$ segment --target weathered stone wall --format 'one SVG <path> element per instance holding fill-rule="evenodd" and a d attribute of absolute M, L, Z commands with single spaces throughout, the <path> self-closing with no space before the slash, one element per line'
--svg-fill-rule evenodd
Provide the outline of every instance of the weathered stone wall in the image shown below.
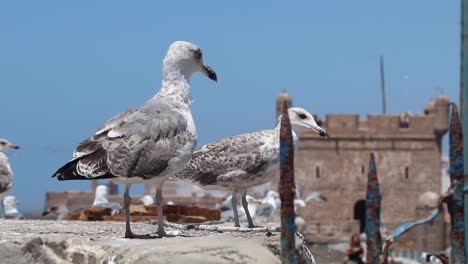
<path fill-rule="evenodd" d="M 310 191 L 318 191 L 329 199 L 326 203 L 309 202 L 307 208 L 302 208 L 299 212 L 306 220 L 310 237 L 321 240 L 332 240 L 359 231 L 359 217 L 355 211 L 359 201 L 365 200 L 368 168 L 370 152 L 375 153 L 381 193 L 383 198 L 381 219 L 384 227 L 389 230 L 406 220 L 416 219 L 417 198 L 425 191 L 440 192 L 441 184 L 440 176 L 441 164 L 439 141 L 433 131 L 430 116 L 411 117 L 409 128 L 401 128 L 399 116 L 385 115 L 369 115 L 367 120 L 359 120 L 358 115 L 328 115 L 323 125 L 329 131 L 329 139 L 324 139 L 312 133 L 303 133 L 296 159 L 296 181 L 304 196 Z M 437 225 L 443 225 L 443 221 L 439 221 Z"/>

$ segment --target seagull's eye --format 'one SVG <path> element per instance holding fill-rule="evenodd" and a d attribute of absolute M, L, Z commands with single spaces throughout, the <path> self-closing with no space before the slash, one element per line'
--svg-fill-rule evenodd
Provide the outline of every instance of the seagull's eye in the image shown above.
<path fill-rule="evenodd" d="M 200 49 L 195 50 L 193 51 L 194 55 L 197 59 L 200 59 L 202 57 L 202 53 Z"/>
<path fill-rule="evenodd" d="M 298 113 L 297 116 L 301 119 L 307 119 L 307 115 L 303 113 Z"/>

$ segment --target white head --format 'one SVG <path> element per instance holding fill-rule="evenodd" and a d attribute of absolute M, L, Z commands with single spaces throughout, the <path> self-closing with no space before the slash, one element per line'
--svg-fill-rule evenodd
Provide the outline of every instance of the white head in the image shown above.
<path fill-rule="evenodd" d="M 147 194 L 148 195 L 145 195 L 139 199 L 143 202 L 143 203 L 145 206 L 149 206 L 154 204 L 154 200 L 152 196 Z"/>
<path fill-rule="evenodd" d="M 3 201 L 4 209 L 5 207 L 5 212 L 3 213 L 7 214 L 18 213 L 16 206 L 21 203 L 15 198 L 17 197 L 14 196 L 6 196 Z"/>
<path fill-rule="evenodd" d="M 174 72 L 178 72 L 185 76 L 188 81 L 192 74 L 196 72 L 200 72 L 205 75 L 212 80 L 217 81 L 217 76 L 214 70 L 212 69 L 204 63 L 203 56 L 201 49 L 196 45 L 192 43 L 184 41 L 177 41 L 172 43 L 168 50 L 163 62 L 163 70 L 165 78 L 171 78 L 170 74 Z"/>
<path fill-rule="evenodd" d="M 320 135 L 321 136 L 327 136 L 327 131 L 319 126 L 317 124 L 315 120 L 312 115 L 309 112 L 302 108 L 296 107 L 292 107 L 288 109 L 288 112 L 291 124 L 292 129 L 298 136 L 301 132 L 305 131 L 310 130 L 314 131 Z"/>
<path fill-rule="evenodd" d="M 19 149 L 20 147 L 16 145 L 12 144 L 12 143 L 5 139 L 0 139 L 0 152 L 3 152 L 9 149 Z"/>
<path fill-rule="evenodd" d="M 98 204 L 109 203 L 109 202 L 107 198 L 108 192 L 108 187 L 105 185 L 100 185 L 96 187 L 95 200 L 94 198 L 93 206 Z"/>

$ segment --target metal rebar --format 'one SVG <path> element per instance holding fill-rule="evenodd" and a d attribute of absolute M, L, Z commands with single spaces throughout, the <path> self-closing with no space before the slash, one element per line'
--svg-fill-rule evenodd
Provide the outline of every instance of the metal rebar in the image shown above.
<path fill-rule="evenodd" d="M 295 237 L 296 231 L 294 205 L 295 186 L 294 177 L 294 149 L 291 125 L 288 113 L 288 105 L 285 101 L 282 111 L 280 134 L 280 176 L 279 191 L 281 202 L 281 261 L 288 264 L 297 263 L 297 256 L 295 244 Z"/>
<path fill-rule="evenodd" d="M 381 84 L 382 108 L 382 113 L 385 114 L 386 114 L 386 102 L 385 85 L 384 68 L 384 60 L 383 56 L 380 56 L 380 64 Z"/>
<path fill-rule="evenodd" d="M 380 264 L 380 260 L 382 249 L 382 240 L 380 232 L 380 225 L 381 197 L 379 189 L 379 184 L 377 176 L 374 153 L 370 153 L 370 158 L 367 187 L 366 206 L 366 223 L 367 245 L 366 263 L 371 264 Z"/>
<path fill-rule="evenodd" d="M 463 131 L 468 131 L 468 79 L 467 81 L 468 58 L 468 0 L 461 0 L 461 46 L 460 44 L 461 49 L 460 80 L 460 102 L 461 114 L 463 121 Z M 468 187 L 468 166 L 464 173 L 464 185 Z M 465 205 L 464 211 L 468 211 L 468 195 L 465 194 Z M 468 164 L 468 155 L 464 155 L 464 162 Z M 464 149 L 468 149 L 468 142 L 463 142 Z M 465 240 L 465 252 L 468 252 L 468 244 Z M 468 224 L 468 220 L 466 217 L 464 221 L 466 227 Z M 465 228 L 465 237 L 468 237 L 468 230 Z"/>
<path fill-rule="evenodd" d="M 451 263 L 460 264 L 465 264 L 466 257 L 465 246 L 465 235 L 464 212 L 464 194 L 463 190 L 464 184 L 463 144 L 463 137 L 461 124 L 457 107 L 452 103 L 452 109 L 450 119 L 449 141 L 450 161 L 450 167 L 449 172 L 450 174 L 451 186 L 454 187 L 454 192 L 452 196 L 448 201 L 448 207 L 451 218 Z"/>

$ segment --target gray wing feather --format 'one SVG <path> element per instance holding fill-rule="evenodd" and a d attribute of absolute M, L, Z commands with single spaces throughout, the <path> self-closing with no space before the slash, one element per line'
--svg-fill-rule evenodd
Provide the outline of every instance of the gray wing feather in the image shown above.
<path fill-rule="evenodd" d="M 7 192 L 11 189 L 13 180 L 13 176 L 9 166 L 7 163 L 2 161 L 1 163 L 0 161 L 0 194 L 3 194 Z"/>
<path fill-rule="evenodd" d="M 127 111 L 116 116 L 107 122 L 91 137 L 82 142 L 75 150 L 74 157 L 80 159 L 77 166 L 77 172 L 86 177 L 97 177 L 109 173 L 119 177 L 126 177 L 150 175 L 156 175 L 166 169 L 168 161 L 183 144 L 195 136 L 187 132 L 187 121 L 179 112 L 175 111 L 166 103 L 161 100 L 144 105 L 140 108 Z"/>
<path fill-rule="evenodd" d="M 264 145 L 268 134 L 274 133 L 268 130 L 254 133 L 241 135 L 228 138 L 206 145 L 201 149 L 194 153 L 190 162 L 184 169 L 174 177 L 190 181 L 204 185 L 219 184 L 224 181 L 229 179 L 230 182 L 237 181 L 241 182 L 250 174 L 254 174 L 264 169 L 268 161 L 260 150 L 260 147 Z"/>

